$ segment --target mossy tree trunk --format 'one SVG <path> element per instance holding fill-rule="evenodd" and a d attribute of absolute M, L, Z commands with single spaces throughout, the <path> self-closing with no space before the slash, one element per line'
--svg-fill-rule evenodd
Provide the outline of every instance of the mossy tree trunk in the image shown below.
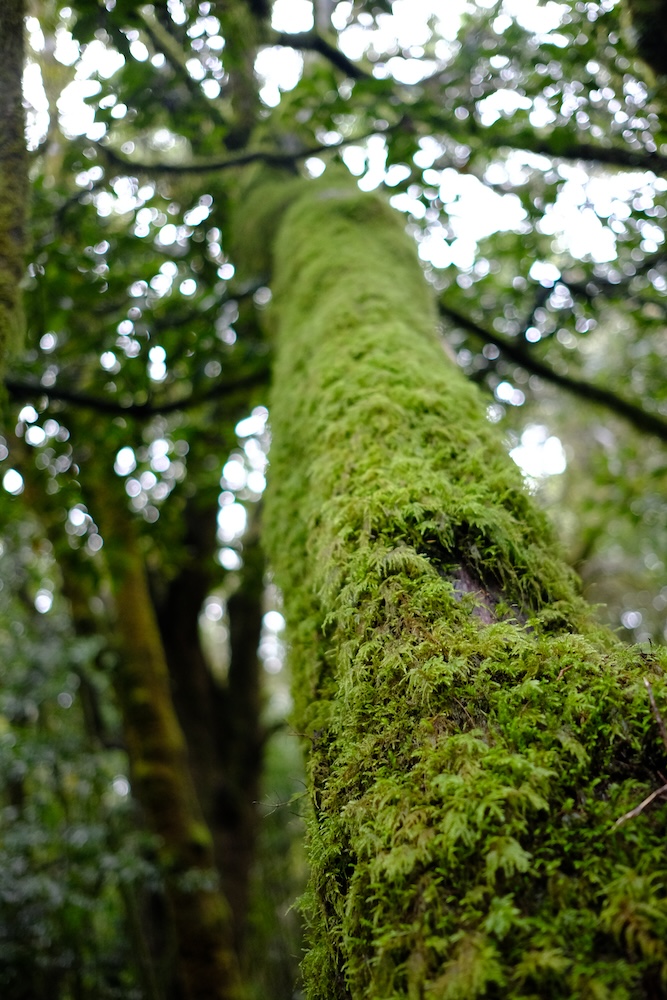
<path fill-rule="evenodd" d="M 309 998 L 347 998 L 654 998 L 667 996 L 667 811 L 660 796 L 621 823 L 616 822 L 665 782 L 667 761 L 657 719 L 667 703 L 665 680 L 657 656 L 626 648 L 595 622 L 495 429 L 485 420 L 482 398 L 446 356 L 438 339 L 432 298 L 400 219 L 381 200 L 327 178 L 308 186 L 281 223 L 275 245 L 274 322 L 277 343 L 267 535 L 278 584 L 283 588 L 292 650 L 296 715 L 308 752 L 311 880 L 306 905 L 311 945 L 305 968 Z M 653 712 L 645 679 L 656 698 Z"/>
<path fill-rule="evenodd" d="M 116 645 L 118 656 L 114 679 L 122 717 L 133 790 L 146 815 L 147 825 L 158 836 L 159 852 L 176 940 L 178 965 L 185 996 L 193 1000 L 236 1000 L 242 996 L 229 905 L 221 890 L 214 857 L 213 840 L 198 801 L 188 765 L 186 743 L 174 708 L 166 657 L 150 595 L 143 556 L 131 516 L 125 509 L 124 498 L 112 490 L 94 492 L 96 514 L 108 546 L 117 618 Z"/>
<path fill-rule="evenodd" d="M 27 155 L 25 140 L 25 122 L 22 101 L 22 81 L 24 50 L 24 0 L 4 0 L 0 6 L 0 366 L 4 365 L 7 352 L 17 345 L 21 335 L 23 322 L 20 293 L 20 285 L 24 264 L 23 260 L 25 233 L 24 229 L 28 194 Z"/>

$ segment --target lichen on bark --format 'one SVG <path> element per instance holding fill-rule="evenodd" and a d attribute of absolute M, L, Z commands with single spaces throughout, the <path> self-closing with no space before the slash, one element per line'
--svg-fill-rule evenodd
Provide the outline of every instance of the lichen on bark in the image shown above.
<path fill-rule="evenodd" d="M 266 520 L 268 548 L 285 601 L 293 668 L 296 726 L 305 737 L 309 786 L 311 879 L 305 906 L 311 945 L 304 967 L 309 998 L 417 998 L 631 998 L 667 996 L 666 809 L 658 801 L 624 824 L 614 822 L 662 783 L 666 756 L 642 681 L 649 677 L 659 706 L 667 704 L 663 655 L 627 649 L 596 623 L 559 554 L 549 525 L 525 490 L 496 430 L 486 422 L 481 397 L 446 356 L 438 340 L 432 297 L 400 220 L 382 201 L 328 176 L 305 188 L 280 225 L 274 248 L 273 319 L 277 352 L 271 414 L 273 442 Z"/>

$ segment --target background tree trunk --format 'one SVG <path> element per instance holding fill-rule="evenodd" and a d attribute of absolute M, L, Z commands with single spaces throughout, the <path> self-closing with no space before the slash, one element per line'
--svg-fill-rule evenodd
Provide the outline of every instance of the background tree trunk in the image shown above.
<path fill-rule="evenodd" d="M 25 140 L 25 124 L 22 101 L 22 79 L 24 56 L 23 0 L 4 0 L 0 8 L 0 279 L 0 365 L 3 365 L 7 352 L 18 345 L 23 326 L 20 292 L 20 282 L 23 274 L 24 232 L 28 194 L 27 155 Z"/>
<path fill-rule="evenodd" d="M 266 515 L 269 548 L 284 595 L 291 644 L 298 729 L 307 737 L 312 875 L 306 908 L 312 946 L 305 963 L 309 997 L 323 998 L 434 997 L 663 997 L 667 971 L 664 844 L 666 811 L 658 804 L 622 818 L 664 782 L 665 753 L 656 719 L 665 699 L 665 679 L 654 656 L 627 649 L 595 623 L 506 450 L 485 417 L 478 394 L 446 357 L 437 339 L 432 298 L 400 219 L 380 200 L 330 178 L 309 186 L 281 225 L 274 254 L 277 357 L 272 408 L 272 478 Z M 652 711 L 644 679 L 655 688 L 656 710 Z"/>
<path fill-rule="evenodd" d="M 228 903 L 222 893 L 215 864 L 212 837 L 201 810 L 187 762 L 187 748 L 173 703 L 166 659 L 150 595 L 142 554 L 129 513 L 125 513 L 123 500 L 112 491 L 95 494 L 97 512 L 110 552 L 117 618 L 117 662 L 114 678 L 121 713 L 134 793 L 145 811 L 148 826 L 159 839 L 159 852 L 176 940 L 179 969 L 186 997 L 196 1000 L 236 1000 L 242 996 L 236 957 L 232 943 L 232 926 Z"/>
<path fill-rule="evenodd" d="M 230 633 L 230 664 L 226 684 L 214 677 L 203 648 L 198 623 L 204 601 L 212 587 L 212 565 L 216 542 L 216 509 L 202 510 L 194 498 L 185 505 L 185 544 L 190 557 L 166 586 L 164 595 L 157 602 L 157 614 L 179 721 L 187 744 L 189 766 L 200 803 L 212 835 L 215 858 L 232 915 L 233 936 L 238 955 L 242 953 L 247 917 L 250 872 L 254 854 L 258 818 L 257 804 L 263 756 L 263 729 L 260 717 L 260 666 L 258 649 L 263 613 L 263 557 L 256 527 L 251 528 L 244 541 L 244 565 L 239 574 L 239 585 L 227 602 Z"/>

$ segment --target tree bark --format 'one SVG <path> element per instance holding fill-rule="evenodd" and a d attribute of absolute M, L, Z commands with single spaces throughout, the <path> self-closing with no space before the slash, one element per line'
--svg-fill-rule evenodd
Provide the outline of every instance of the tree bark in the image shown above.
<path fill-rule="evenodd" d="M 195 497 L 185 505 L 183 517 L 186 529 L 184 539 L 188 557 L 157 602 L 157 615 L 168 665 L 177 714 L 186 740 L 189 765 L 201 806 L 212 834 L 215 859 L 232 916 L 234 944 L 238 955 L 242 955 L 248 911 L 249 884 L 257 831 L 257 805 L 263 756 L 263 732 L 260 717 L 260 668 L 258 649 L 263 612 L 263 557 L 254 525 L 244 540 L 244 564 L 238 588 L 227 601 L 230 630 L 230 667 L 226 685 L 213 676 L 202 646 L 198 623 L 203 603 L 212 586 L 212 562 L 216 544 L 217 504 L 211 511 L 201 507 Z"/>
<path fill-rule="evenodd" d="M 23 0 L 4 0 L 0 7 L 0 337 L 0 366 L 4 366 L 7 353 L 19 344 L 23 327 L 20 286 L 24 265 L 25 222 L 28 193 L 27 162 L 24 115 L 22 101 L 22 78 L 24 53 Z"/>
<path fill-rule="evenodd" d="M 307 187 L 280 224 L 274 251 L 273 321 L 278 345 L 272 406 L 271 482 L 267 502 L 267 544 L 284 597 L 292 655 L 297 728 L 305 737 L 311 810 L 309 839 L 312 873 L 305 903 L 311 946 L 304 968 L 309 998 L 479 998 L 667 997 L 666 811 L 660 796 L 631 818 L 623 817 L 663 783 L 667 753 L 642 679 L 652 683 L 658 713 L 667 702 L 664 674 L 656 656 L 626 648 L 596 623 L 495 429 L 486 422 L 481 398 L 438 344 L 433 299 L 399 218 L 384 203 L 328 175 Z"/>
<path fill-rule="evenodd" d="M 258 808 L 265 736 L 261 715 L 261 666 L 258 650 L 263 618 L 264 576 L 264 555 L 259 539 L 259 513 L 256 508 L 251 514 L 249 529 L 244 539 L 243 557 L 244 563 L 238 587 L 228 600 L 230 639 L 230 667 L 224 707 L 218 728 L 218 757 L 223 762 L 212 817 L 214 828 L 217 832 L 226 892 L 234 917 L 235 941 L 238 953 L 242 955 L 247 926 L 251 870 L 255 857 L 259 821 Z"/>
<path fill-rule="evenodd" d="M 144 809 L 149 828 L 159 837 L 159 853 L 177 944 L 178 964 L 186 997 L 192 1000 L 236 1000 L 242 996 L 236 957 L 233 948 L 229 906 L 221 891 L 214 862 L 212 837 L 199 806 L 188 767 L 186 746 L 173 703 L 166 660 L 149 591 L 143 558 L 131 518 L 123 509 L 123 501 L 111 490 L 105 495 L 96 491 L 96 512 L 109 552 L 117 616 L 117 663 L 114 679 L 122 716 L 134 793 Z"/>
<path fill-rule="evenodd" d="M 663 0 L 626 0 L 626 7 L 629 13 L 633 31 L 633 40 L 639 55 L 661 79 L 662 86 L 667 75 L 667 56 L 665 48 L 667 41 L 667 3 Z"/>

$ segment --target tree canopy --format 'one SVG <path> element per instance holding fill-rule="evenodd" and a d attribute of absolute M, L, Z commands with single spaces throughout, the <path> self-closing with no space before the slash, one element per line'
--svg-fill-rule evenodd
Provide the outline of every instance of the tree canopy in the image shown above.
<path fill-rule="evenodd" d="M 326 422 L 283 361 L 275 368 L 277 329 L 299 328 L 282 306 L 301 237 L 273 239 L 285 212 L 311 183 L 374 191 L 402 216 L 439 313 L 429 316 L 451 358 L 483 394 L 487 417 L 528 476 L 526 490 L 551 512 L 562 546 L 599 618 L 635 647 L 627 698 L 643 762 L 633 798 L 613 800 L 619 816 L 653 817 L 664 794 L 664 710 L 653 671 L 667 606 L 667 381 L 665 377 L 667 149 L 661 3 L 563 0 L 540 3 L 288 0 L 174 1 L 141 6 L 121 0 L 45 1 L 0 9 L 1 63 L 0 349 L 4 355 L 4 424 L 0 447 L 2 534 L 0 750 L 3 760 L 0 898 L 0 986 L 8 997 L 288 996 L 296 983 L 301 931 L 289 904 L 302 883 L 300 735 L 327 773 L 326 723 L 299 707 L 290 723 L 280 598 L 262 547 L 272 376 L 279 415 L 281 378 L 300 417 L 275 417 L 290 428 L 290 445 L 314 461 Z M 644 870 L 604 904 L 608 929 L 636 959 L 646 997 L 665 995 L 664 962 L 655 927 L 664 925 L 665 887 Z M 314 295 L 343 273 L 353 287 L 355 250 L 331 232 L 338 259 L 315 239 Z M 319 501 L 300 497 L 296 470 L 277 447 L 274 464 L 293 510 Z M 507 844 L 498 846 L 494 872 L 522 872 L 525 859 L 508 821 Z M 490 964 L 464 995 L 501 996 Z M 360 945 L 343 976 L 360 997 L 365 953 Z M 273 520 L 274 553 L 289 540 L 281 572 L 287 576 L 302 535 L 280 539 Z M 18 76 L 22 59 L 27 146 L 19 141 Z M 601 972 L 597 996 L 630 996 L 634 984 L 607 986 Z M 392 312 L 412 311 L 421 293 L 404 288 Z M 333 406 L 333 437 L 355 438 Z M 410 983 L 429 962 L 415 947 Z M 374 213 L 350 207 L 358 233 Z M 484 686 L 462 712 L 483 713 Z M 539 970 L 543 983 L 558 973 L 556 956 Z M 563 641 L 578 677 L 584 655 Z M 370 238 L 359 264 L 382 255 Z M 346 363 L 363 371 L 363 342 Z M 458 951 L 460 965 L 477 947 L 470 937 Z M 300 346 L 296 369 L 307 367 L 310 347 Z M 438 996 L 464 996 L 443 979 Z M 570 601 L 569 581 L 549 597 Z M 571 722 L 583 706 L 571 702 L 563 710 Z M 444 415 L 433 389 L 428 411 Z M 580 803 L 571 803 L 574 844 Z M 456 429 L 468 405 L 447 417 Z M 344 348 L 323 362 L 333 372 Z M 507 595 L 519 609 L 521 588 Z M 652 912 L 641 910 L 650 887 Z"/>

